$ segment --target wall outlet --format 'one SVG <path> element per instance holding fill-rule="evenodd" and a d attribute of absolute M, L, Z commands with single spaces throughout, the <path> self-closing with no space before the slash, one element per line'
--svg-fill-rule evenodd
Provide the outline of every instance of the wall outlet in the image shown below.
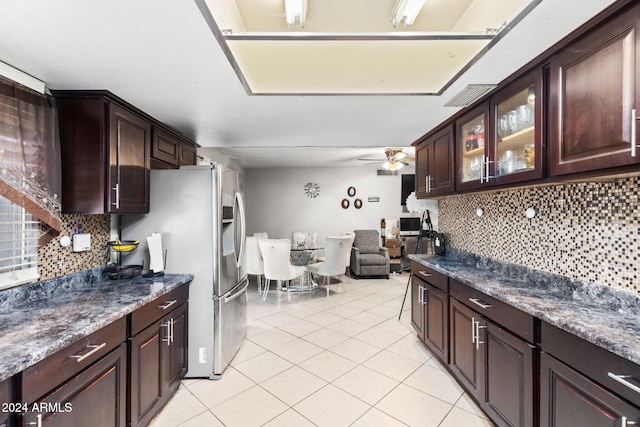
<path fill-rule="evenodd" d="M 91 238 L 90 240 L 91 235 L 88 233 L 84 234 L 73 234 L 73 252 L 78 252 L 87 251 L 91 249 Z"/>
<path fill-rule="evenodd" d="M 199 363 L 202 364 L 206 363 L 206 348 L 201 348 L 203 347 L 199 348 Z"/>

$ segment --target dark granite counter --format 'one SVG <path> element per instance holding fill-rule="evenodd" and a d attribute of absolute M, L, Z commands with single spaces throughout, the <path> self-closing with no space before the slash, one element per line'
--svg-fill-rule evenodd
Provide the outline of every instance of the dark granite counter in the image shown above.
<path fill-rule="evenodd" d="M 146 279 L 140 276 L 132 279 L 110 280 L 101 278 L 101 268 L 7 290 L 0 292 L 0 382 L 126 315 L 156 298 L 193 279 L 193 275 L 166 275 L 160 278 Z"/>
<path fill-rule="evenodd" d="M 640 296 L 633 293 L 583 281 L 527 268 L 513 264 L 504 263 L 472 254 L 452 250 L 447 256 L 409 254 L 409 258 L 538 318 L 546 322 L 640 365 Z"/>

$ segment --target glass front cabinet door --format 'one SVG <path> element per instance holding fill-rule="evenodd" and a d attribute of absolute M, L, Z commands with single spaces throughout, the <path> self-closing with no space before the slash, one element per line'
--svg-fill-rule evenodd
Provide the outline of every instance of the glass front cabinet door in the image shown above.
<path fill-rule="evenodd" d="M 489 186 L 516 183 L 541 178 L 543 173 L 542 136 L 542 104 L 542 72 L 536 72 L 521 79 L 492 96 L 489 102 L 481 105 L 458 119 L 456 137 L 458 158 L 458 173 L 457 190 L 468 190 Z"/>
<path fill-rule="evenodd" d="M 488 105 L 485 104 L 473 110 L 466 114 L 457 121 L 457 134 L 456 138 L 457 144 L 456 151 L 458 154 L 458 173 L 457 190 L 464 190 L 476 188 L 484 186 L 487 181 L 488 171 L 488 160 L 486 142 L 488 139 L 487 125 L 488 121 Z"/>
<path fill-rule="evenodd" d="M 503 184 L 518 182 L 541 178 L 543 169 L 542 160 L 542 94 L 541 90 L 542 82 L 541 73 L 537 72 L 518 81 L 492 98 L 491 105 L 491 121 L 494 126 L 494 131 L 489 145 L 490 149 L 489 156 L 491 174 L 488 178 L 490 183 Z"/>

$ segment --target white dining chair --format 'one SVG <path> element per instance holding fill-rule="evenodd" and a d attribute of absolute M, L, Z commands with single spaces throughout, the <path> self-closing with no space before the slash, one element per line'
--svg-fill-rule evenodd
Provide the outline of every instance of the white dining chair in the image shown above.
<path fill-rule="evenodd" d="M 345 275 L 349 280 L 350 282 L 350 269 L 351 251 L 349 248 L 349 250 L 346 254 L 346 266 L 345 271 L 346 271 Z M 353 244 L 353 242 L 355 238 L 355 233 L 352 231 L 343 231 L 345 232 L 341 232 L 341 236 L 350 236 L 351 238 L 348 246 L 351 248 Z"/>
<path fill-rule="evenodd" d="M 251 236 L 247 236 L 245 242 L 245 266 L 247 274 L 257 276 L 258 294 L 262 295 L 262 278 L 264 274 L 264 265 L 258 243 L 258 238 Z"/>
<path fill-rule="evenodd" d="M 301 266 L 293 266 L 290 261 L 291 241 L 287 239 L 258 239 L 258 243 L 264 264 L 264 275 L 266 282 L 262 297 L 265 301 L 272 281 L 290 281 L 303 275 L 305 271 L 305 267 Z M 291 284 L 288 282 L 287 289 L 288 299 L 291 303 Z"/>
<path fill-rule="evenodd" d="M 268 239 L 268 233 L 266 232 L 255 232 L 254 234 L 253 232 L 253 237 L 255 237 L 261 239 Z"/>
<path fill-rule="evenodd" d="M 332 277 L 340 276 L 345 274 L 346 266 L 346 260 L 351 250 L 351 243 L 353 240 L 352 236 L 329 236 L 325 238 L 325 261 L 308 265 L 306 268 L 309 273 L 315 274 L 323 277 L 323 284 L 326 288 L 327 293 L 327 297 L 329 297 L 331 281 Z M 339 281 L 342 289 L 344 291 L 343 281 Z"/>

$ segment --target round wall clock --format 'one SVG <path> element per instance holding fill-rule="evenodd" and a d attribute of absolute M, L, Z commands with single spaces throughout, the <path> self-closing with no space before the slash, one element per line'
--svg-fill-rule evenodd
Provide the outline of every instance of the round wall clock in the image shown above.
<path fill-rule="evenodd" d="M 320 191 L 320 186 L 316 183 L 307 183 L 304 187 L 304 191 L 306 196 L 311 198 L 315 198 L 319 195 Z"/>

